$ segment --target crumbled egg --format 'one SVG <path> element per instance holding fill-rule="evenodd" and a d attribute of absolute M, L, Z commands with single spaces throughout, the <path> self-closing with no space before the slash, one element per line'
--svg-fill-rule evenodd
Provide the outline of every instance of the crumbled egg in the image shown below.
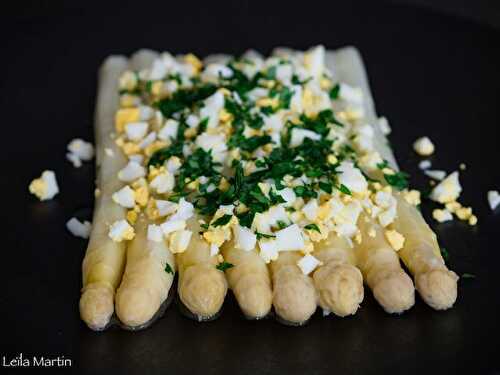
<path fill-rule="evenodd" d="M 264 240 L 260 240 L 258 241 L 260 250 L 259 254 L 263 260 L 267 263 L 268 263 L 277 259 L 279 255 L 277 244 L 277 241 L 273 239 L 266 239 Z"/>
<path fill-rule="evenodd" d="M 343 161 L 337 169 L 340 173 L 338 177 L 339 179 L 339 183 L 347 187 L 351 191 L 357 193 L 363 193 L 367 190 L 368 184 L 365 178 L 359 169 L 354 167 L 353 162 Z"/>
<path fill-rule="evenodd" d="M 437 221 L 441 223 L 447 221 L 453 220 L 453 217 L 451 212 L 445 209 L 434 209 L 432 213 L 433 218 Z"/>
<path fill-rule="evenodd" d="M 130 240 L 134 238 L 135 234 L 134 228 L 125 220 L 118 220 L 111 225 L 109 230 L 108 235 L 113 241 L 117 242 L 121 242 L 125 240 Z"/>
<path fill-rule="evenodd" d="M 164 235 L 169 235 L 170 233 L 178 231 L 184 229 L 186 226 L 186 221 L 184 220 L 168 219 L 170 220 L 166 221 L 160 225 L 162 231 Z"/>
<path fill-rule="evenodd" d="M 491 210 L 495 210 L 500 204 L 500 196 L 499 192 L 495 190 L 490 190 L 492 191 L 488 191 L 487 196 L 488 202 L 491 209 Z"/>
<path fill-rule="evenodd" d="M 296 223 L 285 228 L 275 232 L 276 240 L 276 246 L 279 251 L 289 251 L 300 250 L 304 249 L 305 245 L 304 239 L 300 228 Z"/>
<path fill-rule="evenodd" d="M 170 251 L 174 254 L 181 253 L 185 251 L 189 245 L 192 235 L 192 231 L 186 230 L 180 230 L 171 234 L 169 241 L 169 247 Z"/>
<path fill-rule="evenodd" d="M 315 220 L 318 214 L 319 207 L 316 199 L 311 199 L 307 204 L 302 207 L 302 211 L 305 215 L 308 220 L 313 221 Z"/>
<path fill-rule="evenodd" d="M 177 210 L 178 206 L 176 203 L 165 200 L 158 200 L 159 199 L 155 200 L 156 209 L 158 209 L 158 213 L 160 217 L 163 217 L 173 213 Z"/>
<path fill-rule="evenodd" d="M 301 145 L 304 141 L 304 139 L 308 138 L 316 141 L 321 139 L 321 135 L 317 133 L 307 129 L 297 128 L 293 128 L 291 132 L 290 147 L 296 147 Z"/>
<path fill-rule="evenodd" d="M 118 172 L 118 178 L 122 181 L 127 182 L 131 182 L 137 179 L 146 175 L 146 170 L 143 166 L 138 163 L 134 161 L 129 161 L 127 165 L 122 169 Z"/>
<path fill-rule="evenodd" d="M 139 141 L 143 139 L 147 133 L 149 125 L 147 122 L 133 122 L 125 124 L 125 132 L 127 136 L 128 139 L 132 141 Z"/>
<path fill-rule="evenodd" d="M 434 145 L 428 137 L 423 137 L 419 138 L 414 142 L 413 147 L 416 153 L 422 156 L 428 156 L 432 154 L 433 154 L 435 148 Z"/>
<path fill-rule="evenodd" d="M 30 183 L 29 188 L 30 192 L 38 197 L 40 201 L 51 200 L 55 195 L 59 193 L 59 190 L 54 171 L 49 170 L 45 170 L 39 178 L 35 179 Z"/>
<path fill-rule="evenodd" d="M 424 170 L 424 174 L 434 179 L 439 181 L 443 180 L 446 176 L 446 172 L 442 170 Z"/>
<path fill-rule="evenodd" d="M 90 222 L 87 221 L 81 222 L 76 218 L 72 217 L 66 224 L 66 227 L 70 233 L 77 237 L 80 237 L 85 239 L 89 238 L 92 226 Z"/>
<path fill-rule="evenodd" d="M 234 225 L 233 228 L 233 232 L 235 240 L 235 247 L 242 250 L 246 251 L 250 251 L 254 249 L 256 245 L 257 240 L 256 235 L 252 230 L 246 227 L 238 225 Z"/>
<path fill-rule="evenodd" d="M 431 167 L 432 164 L 431 161 L 427 160 L 421 160 L 418 165 L 419 169 L 424 170 L 425 170 Z"/>
<path fill-rule="evenodd" d="M 410 204 L 416 206 L 418 206 L 421 202 L 421 195 L 420 191 L 416 190 L 409 190 L 411 191 L 407 191 L 403 192 L 403 196 L 406 201 Z"/>
<path fill-rule="evenodd" d="M 157 193 L 161 194 L 169 192 L 173 190 L 175 184 L 175 180 L 173 174 L 172 174 L 167 171 L 164 172 L 159 174 L 150 182 L 150 187 L 156 191 Z"/>
<path fill-rule="evenodd" d="M 113 201 L 123 207 L 128 208 L 133 208 L 135 205 L 135 195 L 134 190 L 131 189 L 130 186 L 126 185 L 121 189 L 114 193 L 113 192 L 112 199 Z"/>
<path fill-rule="evenodd" d="M 301 270 L 304 275 L 308 275 L 320 265 L 321 263 L 317 258 L 310 254 L 307 254 L 301 258 L 297 263 L 297 265 Z"/>
<path fill-rule="evenodd" d="M 76 138 L 72 140 L 67 146 L 68 152 L 66 156 L 68 160 L 72 162 L 75 167 L 79 167 L 82 165 L 81 161 L 88 161 L 92 159 L 94 155 L 94 148 L 92 144 L 81 139 Z"/>
<path fill-rule="evenodd" d="M 158 133 L 158 139 L 166 141 L 166 140 L 175 139 L 177 138 L 178 130 L 179 126 L 179 122 L 173 119 L 168 119 Z"/>
<path fill-rule="evenodd" d="M 433 189 L 429 197 L 433 200 L 440 203 L 447 203 L 455 201 L 459 196 L 462 190 L 461 186 L 459 182 L 459 174 L 456 170 L 448 176 L 437 185 Z"/>

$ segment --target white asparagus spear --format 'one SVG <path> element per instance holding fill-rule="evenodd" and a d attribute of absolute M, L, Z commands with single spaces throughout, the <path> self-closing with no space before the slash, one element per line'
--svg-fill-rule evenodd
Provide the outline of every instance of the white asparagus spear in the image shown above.
<path fill-rule="evenodd" d="M 115 299 L 116 312 L 121 322 L 131 327 L 139 327 L 150 321 L 167 297 L 173 281 L 175 270 L 175 259 L 164 241 L 156 242 L 147 239 L 148 224 L 155 224 L 142 214 L 135 225 L 136 235 L 132 242 L 128 244 L 126 255 L 126 265 L 122 281 L 117 291 Z M 131 69 L 138 71 L 150 67 L 157 53 L 149 50 L 140 50 L 131 57 L 130 64 Z M 167 263 L 172 273 L 165 272 Z"/>
<path fill-rule="evenodd" d="M 450 308 L 454 303 L 457 295 L 457 284 L 458 278 L 455 273 L 447 269 L 441 257 L 436 237 L 416 208 L 408 204 L 401 196 L 397 196 L 398 200 L 398 214 L 394 223 L 393 227 L 406 238 L 403 249 L 398 252 L 400 257 L 413 275 L 415 279 L 416 288 L 426 303 L 438 310 Z M 346 48 L 334 53 L 327 53 L 327 63 L 331 64 L 342 81 L 362 89 L 364 96 L 365 119 L 374 126 L 375 134 L 374 147 L 378 150 L 384 159 L 388 160 L 390 165 L 398 169 L 393 153 L 387 145 L 387 140 L 379 128 L 375 109 L 361 58 L 358 52 L 353 48 Z M 383 176 L 373 176 L 383 182 Z"/>
<path fill-rule="evenodd" d="M 310 276 L 304 275 L 297 265 L 297 261 L 304 255 L 297 251 L 285 251 L 280 253 L 278 259 L 270 263 L 270 267 L 273 284 L 273 305 L 276 313 L 283 322 L 294 325 L 302 325 L 310 318 L 317 308 L 317 295 L 312 278 Z"/>
<path fill-rule="evenodd" d="M 175 268 L 174 256 L 168 249 L 165 241 L 157 242 L 147 239 L 147 230 L 149 222 L 145 217 L 141 215 L 135 225 L 136 236 L 127 246 L 126 266 L 120 286 L 117 290 L 115 300 L 117 316 L 123 324 L 132 327 L 139 327 L 150 321 L 167 297 L 174 278 Z M 167 264 L 172 272 L 167 272 Z"/>
<path fill-rule="evenodd" d="M 364 297 L 363 282 L 363 277 L 359 269 L 355 266 L 356 260 L 354 249 L 350 247 L 346 239 L 338 236 L 333 232 L 329 234 L 328 238 L 316 244 L 314 254 L 323 264 L 316 269 L 313 274 L 314 284 L 318 293 L 319 299 L 319 304 L 323 309 L 331 311 L 336 315 L 342 317 L 355 314 Z"/>
<path fill-rule="evenodd" d="M 254 319 L 262 318 L 268 314 L 272 305 L 272 292 L 271 281 L 268 269 L 263 259 L 257 253 L 255 249 L 248 251 L 242 250 L 235 247 L 234 240 L 223 245 L 221 250 L 225 260 L 235 266 L 226 271 L 226 275 L 229 285 L 233 292 L 243 313 L 249 318 Z"/>
<path fill-rule="evenodd" d="M 399 252 L 400 257 L 403 261 L 414 277 L 417 290 L 426 303 L 437 310 L 442 310 L 450 308 L 456 300 L 457 296 L 457 286 L 458 276 L 447 268 L 441 255 L 440 250 L 435 233 L 431 230 L 418 210 L 407 202 L 400 194 L 397 194 L 398 205 L 397 210 L 397 218 L 393 224 L 394 229 L 403 234 L 405 238 L 405 242 L 403 247 Z"/>
<path fill-rule="evenodd" d="M 384 229 L 377 223 L 372 220 L 366 215 L 362 214 L 358 220 L 358 226 L 363 234 L 362 242 L 356 246 L 357 264 L 363 274 L 366 283 L 371 288 L 375 298 L 387 313 L 401 313 L 410 308 L 414 305 L 414 286 L 409 276 L 405 273 L 400 264 L 399 258 L 396 252 L 387 241 L 384 236 Z"/>
<path fill-rule="evenodd" d="M 198 234 L 201 228 L 196 218 L 191 218 L 187 224 L 187 228 L 193 232 L 188 248 L 182 253 L 176 254 L 176 258 L 179 274 L 178 290 L 181 301 L 197 319 L 201 321 L 213 318 L 219 311 L 224 301 L 227 291 L 227 282 L 224 273 L 216 268 L 218 260 L 216 255 L 210 256 L 210 248 L 208 243 Z"/>
<path fill-rule="evenodd" d="M 118 79 L 122 72 L 127 69 L 127 60 L 120 56 L 112 56 L 107 59 L 100 69 L 96 113 L 95 119 L 97 183 L 100 193 L 95 202 L 92 233 L 82 266 L 83 287 L 80 302 L 80 316 L 91 329 L 98 330 L 104 329 L 113 314 L 114 308 L 113 300 L 116 288 L 121 279 L 125 260 L 125 242 L 114 242 L 108 235 L 109 225 L 118 220 L 125 219 L 126 210 L 112 201 L 111 196 L 115 191 L 122 187 L 122 182 L 116 178 L 117 172 L 126 164 L 126 160 L 110 136 L 114 123 L 114 114 L 118 106 Z M 107 147 L 113 151 L 114 157 L 107 156 L 104 151 Z"/>

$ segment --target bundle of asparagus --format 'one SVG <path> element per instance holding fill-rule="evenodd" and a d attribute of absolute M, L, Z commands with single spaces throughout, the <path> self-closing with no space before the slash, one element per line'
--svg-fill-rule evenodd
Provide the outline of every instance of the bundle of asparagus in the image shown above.
<path fill-rule="evenodd" d="M 418 192 L 409 190 L 383 135 L 384 119 L 377 119 L 361 60 L 354 47 L 327 53 L 321 45 L 304 53 L 280 48 L 268 60 L 251 51 L 236 59 L 229 56 L 212 56 L 203 62 L 191 54 L 176 57 L 147 50 L 138 51 L 129 61 L 123 57 L 109 57 L 101 68 L 96 117 L 98 188 L 91 238 L 83 264 L 83 286 L 80 304 L 81 317 L 92 329 L 99 330 L 107 327 L 115 309 L 118 319 L 129 328 L 147 327 L 167 299 L 177 269 L 179 273 L 178 297 L 191 316 L 201 321 L 216 318 L 230 287 L 246 317 L 256 320 L 267 316 L 273 307 L 278 319 L 288 324 L 303 325 L 319 307 L 340 317 L 355 314 L 364 298 L 363 279 L 386 312 L 401 313 L 414 305 L 414 283 L 401 267 L 400 258 L 414 277 L 416 288 L 425 302 L 437 310 L 451 308 L 456 298 L 458 277 L 446 268 L 435 236 L 414 205 L 419 203 Z"/>

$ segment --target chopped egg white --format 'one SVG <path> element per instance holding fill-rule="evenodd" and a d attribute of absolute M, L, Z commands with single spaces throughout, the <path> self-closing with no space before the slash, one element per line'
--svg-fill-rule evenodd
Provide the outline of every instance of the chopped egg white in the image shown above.
<path fill-rule="evenodd" d="M 442 180 L 446 177 L 446 172 L 442 170 L 424 170 L 424 174 L 432 178 L 432 179 L 441 181 Z"/>
<path fill-rule="evenodd" d="M 317 133 L 307 129 L 297 128 L 293 128 L 291 132 L 290 147 L 295 147 L 299 146 L 303 143 L 304 139 L 308 138 L 316 141 L 321 139 L 321 135 Z"/>
<path fill-rule="evenodd" d="M 109 230 L 108 235 L 113 241 L 117 242 L 121 242 L 124 240 L 130 240 L 134 238 L 135 234 L 134 228 L 125 220 L 118 220 L 111 225 Z"/>
<path fill-rule="evenodd" d="M 487 194 L 488 199 L 489 207 L 490 205 L 491 210 L 495 210 L 500 204 L 500 195 L 498 191 L 494 190 L 490 191 L 488 191 L 488 196 Z"/>
<path fill-rule="evenodd" d="M 184 220 L 175 220 L 169 219 L 169 220 L 165 222 L 160 225 L 162 231 L 164 235 L 167 235 L 173 232 L 184 229 L 186 226 L 186 221 Z"/>
<path fill-rule="evenodd" d="M 313 255 L 307 254 L 301 258 L 297 263 L 297 265 L 301 270 L 304 275 L 308 275 L 322 263 L 316 258 Z"/>
<path fill-rule="evenodd" d="M 85 239 L 89 238 L 91 230 L 92 227 L 90 222 L 87 221 L 81 222 L 76 218 L 72 217 L 66 224 L 66 227 L 70 233 L 77 237 L 80 237 Z"/>
<path fill-rule="evenodd" d="M 300 228 L 297 224 L 293 224 L 289 226 L 276 232 L 275 231 L 276 239 L 276 246 L 278 251 L 289 251 L 300 250 L 304 249 L 305 245 L 304 239 Z"/>
<path fill-rule="evenodd" d="M 127 185 L 113 194 L 112 196 L 112 200 L 119 205 L 126 208 L 134 208 L 135 204 L 135 195 L 134 190 L 130 188 L 131 187 Z"/>
<path fill-rule="evenodd" d="M 443 204 L 455 201 L 459 196 L 462 190 L 461 186 L 459 182 L 459 175 L 458 171 L 455 171 L 435 186 L 430 195 L 430 199 Z"/>
<path fill-rule="evenodd" d="M 147 133 L 149 125 L 147 122 L 133 122 L 125 124 L 125 131 L 128 139 L 132 141 L 138 141 L 144 138 Z"/>
<path fill-rule="evenodd" d="M 451 212 L 445 209 L 434 209 L 432 213 L 433 218 L 437 221 L 441 223 L 447 221 L 453 220 L 453 217 Z"/>
<path fill-rule="evenodd" d="M 318 214 L 319 207 L 316 199 L 311 199 L 307 204 L 302 207 L 302 211 L 308 220 L 313 221 L 315 220 Z"/>
<path fill-rule="evenodd" d="M 127 182 L 131 182 L 137 179 L 146 175 L 146 170 L 143 166 L 138 163 L 134 161 L 129 161 L 129 163 L 122 169 L 118 172 L 118 178 L 122 181 Z"/>
<path fill-rule="evenodd" d="M 250 229 L 246 227 L 238 225 L 233 225 L 233 232 L 235 240 L 235 247 L 242 250 L 246 251 L 250 251 L 254 249 L 256 245 L 256 234 Z"/>
<path fill-rule="evenodd" d="M 166 216 L 173 213 L 177 210 L 178 206 L 176 203 L 165 200 L 155 200 L 156 207 L 158 210 L 159 216 L 162 217 Z"/>
<path fill-rule="evenodd" d="M 87 161 L 92 159 L 94 155 L 94 148 L 92 144 L 88 142 L 86 142 L 81 139 L 74 139 L 69 143 L 67 147 L 69 152 L 66 154 L 66 158 L 72 163 L 74 167 L 79 168 L 82 164 L 82 160 Z"/>
<path fill-rule="evenodd" d="M 338 175 L 339 183 L 347 187 L 351 191 L 357 193 L 362 193 L 367 190 L 368 184 L 365 178 L 359 169 L 354 167 L 353 162 L 343 161 L 337 169 L 337 171 L 342 172 Z"/>
<path fill-rule="evenodd" d="M 170 248 L 169 246 L 171 252 L 175 254 L 176 253 L 181 253 L 185 251 L 189 245 L 192 235 L 192 231 L 186 230 L 180 230 L 175 232 L 170 236 L 169 242 L 170 246 Z"/>
<path fill-rule="evenodd" d="M 158 133 L 158 139 L 163 140 L 165 140 L 176 139 L 178 132 L 179 122 L 175 120 L 171 119 L 168 119 Z"/>
<path fill-rule="evenodd" d="M 425 170 L 431 167 L 432 163 L 428 160 L 421 160 L 418 165 L 419 169 L 424 170 Z"/>
<path fill-rule="evenodd" d="M 55 195 L 59 193 L 59 188 L 56 179 L 55 173 L 50 170 L 44 170 L 40 178 L 35 179 L 30 183 L 29 187 L 29 191 L 36 196 L 42 201 L 48 200 L 52 199 Z"/>
<path fill-rule="evenodd" d="M 169 192 L 173 190 L 175 183 L 175 179 L 173 175 L 167 171 L 164 172 L 159 174 L 150 182 L 150 187 L 156 191 L 157 193 L 161 194 Z"/>
<path fill-rule="evenodd" d="M 421 137 L 415 141 L 413 145 L 413 146 L 416 153 L 422 156 L 427 156 L 431 155 L 434 151 L 435 148 L 434 145 L 428 137 Z"/>
<path fill-rule="evenodd" d="M 258 241 L 260 250 L 259 254 L 263 260 L 267 263 L 268 263 L 277 259 L 279 255 L 277 245 L 277 241 L 273 239 L 269 240 L 268 239 L 264 240 L 260 240 Z"/>

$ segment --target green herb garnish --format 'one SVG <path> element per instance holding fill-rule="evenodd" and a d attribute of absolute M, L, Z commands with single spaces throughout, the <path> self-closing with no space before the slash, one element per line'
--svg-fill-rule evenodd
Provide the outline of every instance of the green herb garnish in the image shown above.
<path fill-rule="evenodd" d="M 166 273 L 170 273 L 170 274 L 174 275 L 174 272 L 170 265 L 167 263 L 166 262 L 165 268 L 166 269 L 164 269 Z"/>
<path fill-rule="evenodd" d="M 225 214 L 216 220 L 211 224 L 213 227 L 222 226 L 226 225 L 231 220 L 232 216 L 233 215 L 227 214 Z"/>
<path fill-rule="evenodd" d="M 465 274 L 462 274 L 461 278 L 464 279 L 472 279 L 476 278 L 476 275 L 468 273 L 463 273 Z"/>
<path fill-rule="evenodd" d="M 442 247 L 441 249 L 440 247 L 440 251 L 442 256 L 445 261 L 447 261 L 449 258 L 449 254 L 446 248 Z"/>
<path fill-rule="evenodd" d="M 340 85 L 338 84 L 336 84 L 330 91 L 329 93 L 330 99 L 334 100 L 338 99 L 340 89 Z"/>
<path fill-rule="evenodd" d="M 216 269 L 220 270 L 220 271 L 224 272 L 228 269 L 234 267 L 234 265 L 225 261 L 222 262 L 216 265 Z"/>
<path fill-rule="evenodd" d="M 304 228 L 308 230 L 313 230 L 319 232 L 317 233 L 321 233 L 321 232 L 319 228 L 316 224 L 313 223 L 306 225 Z"/>
<path fill-rule="evenodd" d="M 263 238 L 276 238 L 276 236 L 271 234 L 267 234 L 258 232 L 255 232 L 257 239 L 258 240 L 262 239 Z"/>

